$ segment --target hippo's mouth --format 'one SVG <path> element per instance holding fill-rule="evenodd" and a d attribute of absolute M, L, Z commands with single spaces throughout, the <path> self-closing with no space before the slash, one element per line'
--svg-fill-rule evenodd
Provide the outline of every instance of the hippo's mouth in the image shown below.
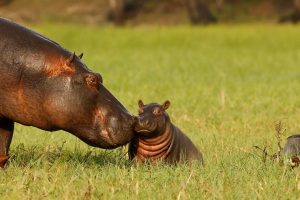
<path fill-rule="evenodd" d="M 156 131 L 157 129 L 157 124 L 153 123 L 152 123 L 147 126 L 145 126 L 139 123 L 136 123 L 134 129 L 135 132 L 143 134 L 148 134 Z"/>
<path fill-rule="evenodd" d="M 124 131 L 125 130 L 117 131 L 117 133 L 118 134 L 114 134 L 115 132 L 109 128 L 107 129 L 102 129 L 100 133 L 100 136 L 105 143 L 106 143 L 105 148 L 109 149 L 116 148 L 123 145 L 127 144 L 132 139 L 133 135 L 127 132 L 132 132 L 132 130 Z"/>
<path fill-rule="evenodd" d="M 152 125 L 149 127 L 145 127 L 137 125 L 134 129 L 135 132 L 143 135 L 148 135 L 156 131 L 157 127 L 154 123 L 153 125 Z"/>
<path fill-rule="evenodd" d="M 144 129 L 140 130 L 135 130 L 136 132 L 141 133 L 148 133 L 152 132 L 152 131 Z"/>

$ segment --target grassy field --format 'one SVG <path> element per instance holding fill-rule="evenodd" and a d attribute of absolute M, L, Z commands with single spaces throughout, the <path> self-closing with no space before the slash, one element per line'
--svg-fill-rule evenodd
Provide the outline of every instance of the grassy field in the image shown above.
<path fill-rule="evenodd" d="M 52 133 L 32 128 L 17 125 L 11 148 L 11 161 L 5 170 L 0 170 L 0 198 L 9 200 L 14 199 L 235 199 L 297 199 L 300 195 L 300 169 L 291 170 L 289 166 L 282 166 L 269 160 L 264 163 L 261 158 L 262 153 L 254 148 L 253 145 L 264 147 L 271 153 L 275 153 L 277 149 L 274 127 L 275 122 L 282 121 L 286 130 L 284 137 L 299 131 L 300 93 L 300 29 L 296 26 L 280 26 L 268 24 L 254 25 L 224 25 L 204 27 L 173 27 L 169 28 L 149 27 L 127 28 L 122 29 L 93 27 L 82 27 L 71 25 L 48 24 L 30 27 L 46 35 L 76 53 L 84 52 L 84 60 L 90 68 L 101 73 L 104 78 L 104 83 L 112 92 L 132 113 L 137 114 L 137 99 L 143 99 L 145 103 L 154 102 L 163 102 L 166 98 L 171 101 L 169 113 L 173 122 L 185 132 L 203 152 L 206 166 L 191 165 L 167 166 L 140 166 L 132 167 L 127 160 L 125 147 L 114 150 L 106 150 L 91 148 L 70 134 L 63 132 Z"/>

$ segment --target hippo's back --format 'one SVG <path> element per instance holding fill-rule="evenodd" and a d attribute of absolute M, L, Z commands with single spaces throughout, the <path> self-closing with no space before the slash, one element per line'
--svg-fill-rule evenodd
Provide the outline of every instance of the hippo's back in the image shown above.
<path fill-rule="evenodd" d="M 203 157 L 202 153 L 201 153 L 190 139 L 178 128 L 174 125 L 172 123 L 173 128 L 172 129 L 174 137 L 174 140 L 172 146 L 172 151 L 168 158 L 169 162 L 188 161 L 198 160 L 199 161 L 203 164 Z"/>
<path fill-rule="evenodd" d="M 43 36 L 20 25 L 6 19 L 0 18 L 0 68 L 0 72 L 3 72 L 3 70 L 10 71 L 14 73 L 21 71 L 20 67 L 24 68 L 28 70 L 41 70 L 45 61 L 45 57 L 50 54 L 59 55 L 66 55 L 69 53 L 58 44 L 51 40 Z"/>
<path fill-rule="evenodd" d="M 63 85 L 59 82 L 52 84 L 56 81 L 63 80 L 58 78 L 50 80 L 47 75 L 47 70 L 56 66 L 54 63 L 64 57 L 71 53 L 69 52 L 56 43 L 39 34 L 13 22 L 2 18 L 0 18 L 0 115 L 25 125 L 33 125 L 37 127 L 45 127 L 44 123 L 37 122 L 42 118 L 44 110 L 43 103 L 47 101 L 46 90 L 49 97 L 51 88 L 55 89 L 54 85 Z M 57 63 L 58 68 L 61 67 Z M 42 119 L 46 122 L 46 119 Z"/>
<path fill-rule="evenodd" d="M 287 142 L 284 147 L 282 151 L 283 154 L 292 155 L 300 155 L 300 134 L 297 134 L 290 136 L 287 138 Z"/>

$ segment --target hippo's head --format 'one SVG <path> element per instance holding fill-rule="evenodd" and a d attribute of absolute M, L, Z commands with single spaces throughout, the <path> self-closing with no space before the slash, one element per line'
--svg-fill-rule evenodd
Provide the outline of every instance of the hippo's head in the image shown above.
<path fill-rule="evenodd" d="M 100 74 L 90 71 L 81 61 L 81 57 L 74 54 L 68 59 L 63 58 L 63 62 L 56 58 L 48 59 L 45 69 L 45 72 L 48 77 L 47 92 L 46 110 L 49 114 L 49 121 L 57 125 L 57 129 L 62 129 L 74 134 L 82 140 L 90 145 L 103 148 L 114 148 L 125 144 L 131 140 L 133 135 L 133 126 L 135 119 L 115 97 L 107 90 L 103 84 L 103 80 Z M 58 63 L 57 70 L 52 63 Z"/>
<path fill-rule="evenodd" d="M 165 129 L 167 123 L 170 120 L 168 115 L 166 111 L 170 105 L 170 103 L 167 99 L 162 105 L 160 105 L 156 103 L 152 103 L 145 105 L 144 104 L 141 99 L 140 101 L 139 99 L 138 105 L 139 107 L 137 121 L 133 130 L 141 135 L 146 136 L 149 134 L 158 133 Z"/>

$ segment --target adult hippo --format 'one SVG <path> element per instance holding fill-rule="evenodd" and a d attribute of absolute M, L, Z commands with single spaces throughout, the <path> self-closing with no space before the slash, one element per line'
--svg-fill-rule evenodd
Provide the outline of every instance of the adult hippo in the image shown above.
<path fill-rule="evenodd" d="M 6 19 L 0 18 L 0 166 L 3 167 L 9 158 L 8 153 L 13 134 L 14 126 L 14 122 L 28 126 L 32 126 L 49 131 L 64 130 L 71 133 L 89 145 L 106 149 L 115 148 L 129 142 L 133 136 L 132 131 L 132 126 L 134 122 L 134 118 L 125 108 L 103 85 L 103 81 L 100 74 L 92 72 L 81 60 L 82 55 L 78 56 L 65 49 L 55 42 L 37 33 Z"/>

